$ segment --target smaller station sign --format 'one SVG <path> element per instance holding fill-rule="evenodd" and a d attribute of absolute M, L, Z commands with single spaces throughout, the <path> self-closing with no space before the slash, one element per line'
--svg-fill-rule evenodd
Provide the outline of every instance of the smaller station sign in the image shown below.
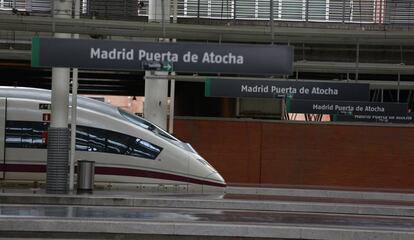
<path fill-rule="evenodd" d="M 292 97 L 296 99 L 335 100 L 369 101 L 369 84 L 346 83 L 342 83 L 315 81 L 292 81 L 270 80 L 251 80 L 221 79 L 211 79 L 205 81 L 205 96 L 218 97 L 243 97 L 266 98 L 275 98 Z"/>
<path fill-rule="evenodd" d="M 310 100 L 292 99 L 288 99 L 287 104 L 287 111 L 290 113 L 304 113 L 325 114 L 360 115 L 406 115 L 408 111 L 408 105 L 405 103 L 384 103 L 368 102 L 346 101 L 332 101 Z"/>
<path fill-rule="evenodd" d="M 333 117 L 333 121 L 337 121 L 356 122 L 368 122 L 389 123 L 414 123 L 414 114 L 410 113 L 409 113 L 405 115 L 336 115 Z"/>

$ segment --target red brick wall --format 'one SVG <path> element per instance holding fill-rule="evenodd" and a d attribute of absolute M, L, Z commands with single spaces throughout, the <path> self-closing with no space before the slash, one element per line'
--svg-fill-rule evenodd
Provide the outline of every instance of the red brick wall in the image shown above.
<path fill-rule="evenodd" d="M 211 120 L 177 119 L 175 123 L 175 135 L 183 140 L 190 142 L 199 153 L 203 156 L 221 173 L 228 183 L 257 184 L 279 184 L 309 186 L 367 188 L 400 189 L 414 190 L 414 127 L 368 126 L 290 123 Z"/>

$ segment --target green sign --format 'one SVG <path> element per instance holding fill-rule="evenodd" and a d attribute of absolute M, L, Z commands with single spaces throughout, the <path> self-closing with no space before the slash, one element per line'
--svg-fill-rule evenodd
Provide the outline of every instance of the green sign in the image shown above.
<path fill-rule="evenodd" d="M 165 71 L 169 72 L 173 71 L 173 66 L 172 62 L 163 62 L 162 65 L 161 71 Z"/>
<path fill-rule="evenodd" d="M 142 64 L 142 69 L 148 71 L 159 71 L 172 72 L 173 70 L 173 63 L 171 62 L 166 61 L 162 62 L 156 61 L 143 61 Z"/>

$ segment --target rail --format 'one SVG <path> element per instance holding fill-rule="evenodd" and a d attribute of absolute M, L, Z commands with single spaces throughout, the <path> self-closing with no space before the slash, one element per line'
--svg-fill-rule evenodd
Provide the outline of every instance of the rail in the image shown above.
<path fill-rule="evenodd" d="M 304 22 L 347 23 L 382 24 L 395 24 L 412 25 L 414 22 L 414 1 L 401 0 L 165 0 L 170 1 L 171 7 L 171 15 L 172 17 L 175 1 L 177 4 L 177 17 L 182 18 L 223 20 L 285 21 Z M 113 20 L 135 19 L 145 21 L 148 14 L 148 0 L 81 0 L 81 10 L 83 17 Z M 53 8 L 49 0 L 0 0 L 0 12 L 10 11 L 13 14 L 43 14 L 50 16 Z"/>

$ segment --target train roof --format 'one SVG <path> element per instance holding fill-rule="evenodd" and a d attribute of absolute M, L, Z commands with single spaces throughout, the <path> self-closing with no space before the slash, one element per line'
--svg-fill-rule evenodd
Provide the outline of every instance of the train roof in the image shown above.
<path fill-rule="evenodd" d="M 131 122 L 133 124 L 149 130 L 178 146 L 186 150 L 192 152 L 196 152 L 188 143 L 183 143 L 178 139 L 171 135 L 161 128 L 146 120 L 138 117 L 130 113 L 123 110 L 120 111 L 118 107 L 97 100 L 82 96 L 78 96 L 78 107 L 79 107 L 103 113 L 110 116 Z M 0 86 L 0 97 L 13 98 L 17 98 L 35 100 L 40 101 L 51 102 L 51 90 L 40 89 L 36 88 L 18 87 Z M 69 100 L 71 103 L 71 96 Z"/>
<path fill-rule="evenodd" d="M 51 102 L 51 90 L 47 90 L 43 89 L 22 87 L 16 87 L 0 86 L 0 97 L 15 98 L 19 98 Z M 78 96 L 77 100 L 78 106 L 84 108 L 89 109 L 119 118 L 120 116 L 117 107 L 97 100 L 82 96 Z M 69 100 L 71 103 L 71 96 Z"/>

